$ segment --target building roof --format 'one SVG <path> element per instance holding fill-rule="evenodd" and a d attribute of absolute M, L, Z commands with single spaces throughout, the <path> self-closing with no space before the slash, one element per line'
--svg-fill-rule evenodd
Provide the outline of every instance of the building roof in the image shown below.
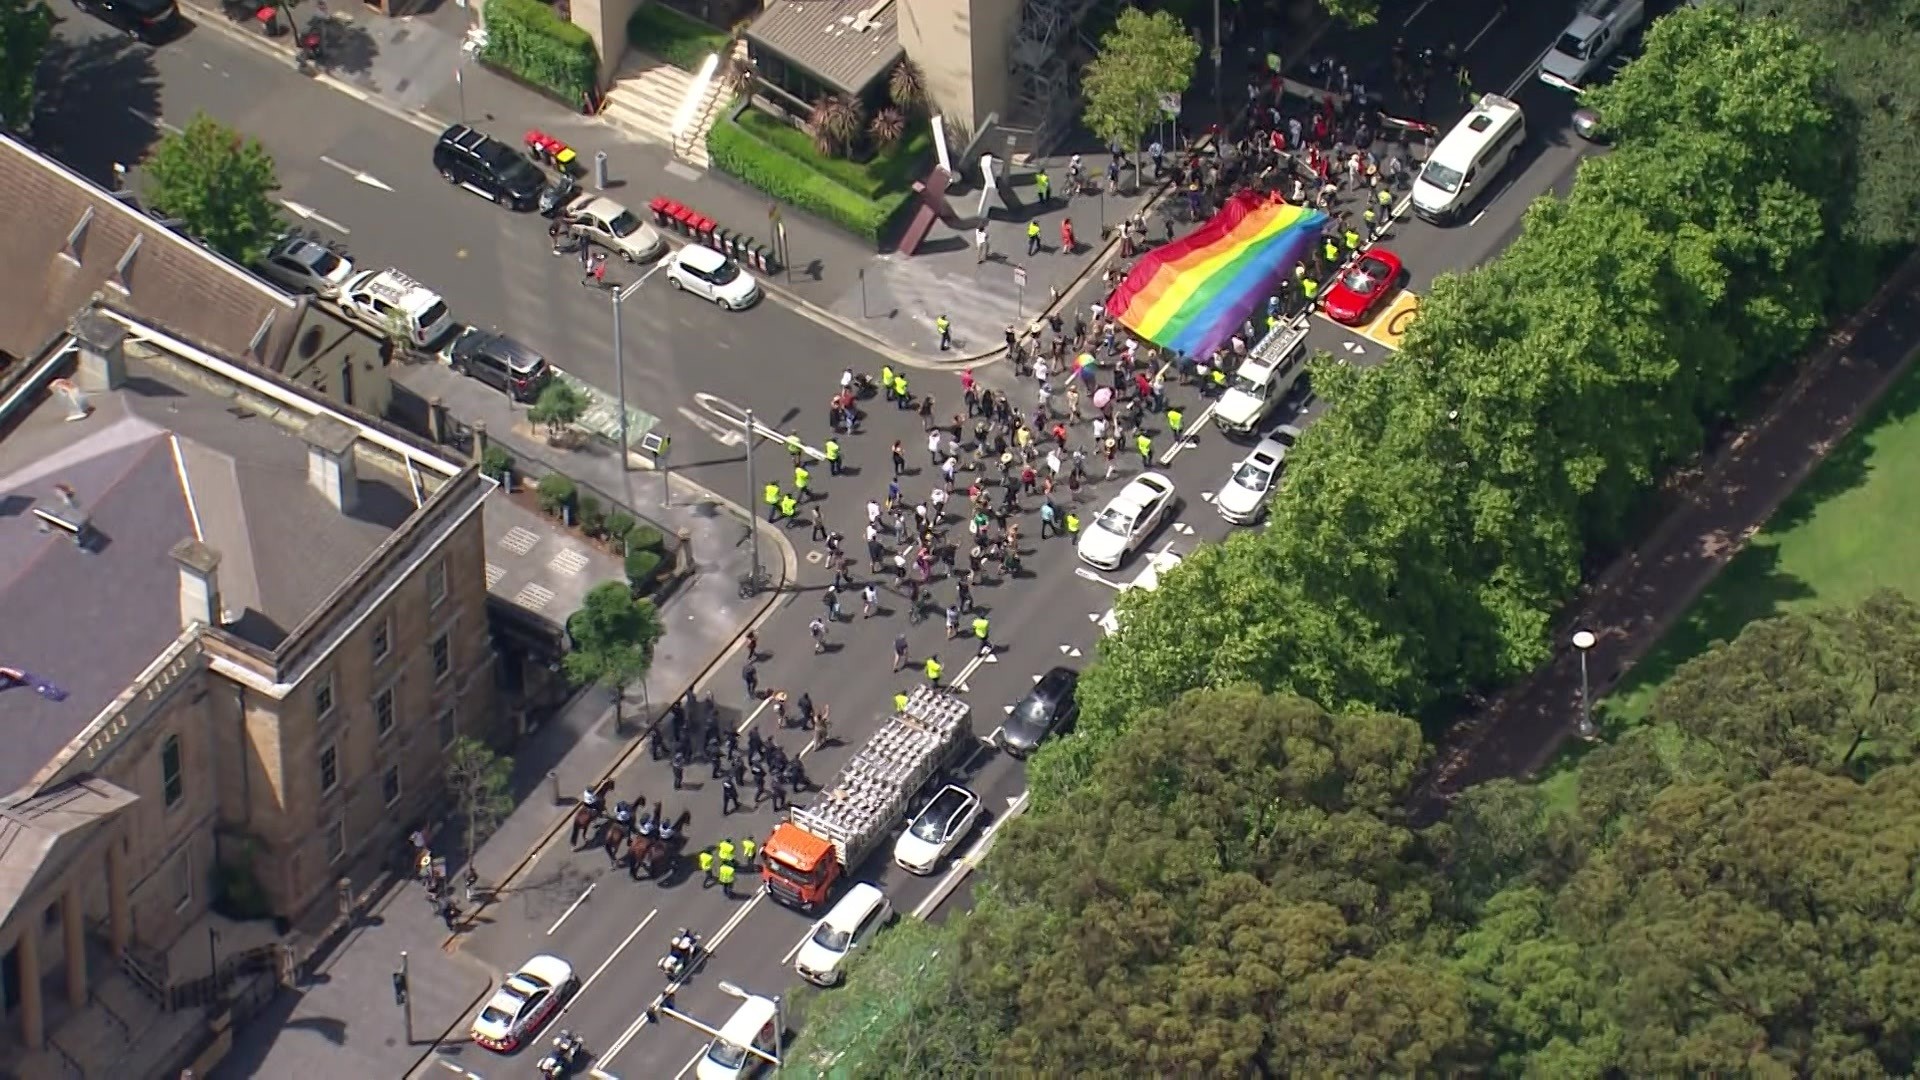
<path fill-rule="evenodd" d="M 774 0 L 746 31 L 748 41 L 782 56 L 845 94 L 861 94 L 905 53 L 898 37 L 897 15 L 892 0 Z"/>
<path fill-rule="evenodd" d="M 41 877 L 53 878 L 92 833 L 93 827 L 107 820 L 136 800 L 133 794 L 100 778 L 88 776 L 0 809 L 0 917 L 10 917 L 21 898 L 30 894 Z"/>
<path fill-rule="evenodd" d="M 0 352 L 17 360 L 39 355 L 62 331 L 69 318 L 99 292 L 117 306 L 202 347 L 281 370 L 296 332 L 309 316 L 309 305 L 174 231 L 57 162 L 10 137 L 0 136 Z"/>
<path fill-rule="evenodd" d="M 27 685 L 0 691 L 0 793 L 24 784 L 133 683 L 182 631 L 178 566 L 170 552 L 182 539 L 198 538 L 220 555 L 218 578 L 229 634 L 271 651 L 352 576 L 366 558 L 414 514 L 413 499 L 374 470 L 360 469 L 357 507 L 344 514 L 308 483 L 308 447 L 299 429 L 266 410 L 177 374 L 178 361 L 148 342 L 128 338 L 127 382 L 118 390 L 86 395 L 90 413 L 77 421 L 62 395 L 42 393 L 15 415 L 0 415 L 0 612 L 0 668 L 15 668 L 65 694 L 42 693 Z M 95 538 L 84 548 L 58 529 L 45 532 L 33 509 L 62 512 L 61 485 L 71 491 Z"/>

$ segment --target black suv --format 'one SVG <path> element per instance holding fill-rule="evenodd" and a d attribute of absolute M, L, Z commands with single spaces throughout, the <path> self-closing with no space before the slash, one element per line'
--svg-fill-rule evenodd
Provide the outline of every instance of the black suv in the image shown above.
<path fill-rule="evenodd" d="M 490 200 L 517 211 L 532 211 L 547 181 L 542 172 L 507 144 L 466 125 L 456 123 L 445 130 L 436 142 L 433 152 L 433 165 L 445 179 Z"/>
<path fill-rule="evenodd" d="M 148 45 L 161 44 L 181 28 L 178 10 L 174 0 L 74 0 L 77 8 Z"/>
<path fill-rule="evenodd" d="M 523 343 L 496 332 L 469 327 L 460 331 L 448 351 L 449 362 L 454 371 L 470 376 L 487 385 L 510 394 L 516 401 L 527 403 L 534 401 L 552 376 L 552 370 L 542 357 Z"/>

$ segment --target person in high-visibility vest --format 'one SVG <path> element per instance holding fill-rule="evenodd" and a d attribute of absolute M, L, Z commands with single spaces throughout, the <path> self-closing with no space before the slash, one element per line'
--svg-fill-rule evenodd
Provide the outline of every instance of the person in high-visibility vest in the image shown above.
<path fill-rule="evenodd" d="M 1041 245 L 1041 228 L 1037 221 L 1029 221 L 1026 232 L 1028 244 L 1026 253 L 1031 257 L 1039 252 Z"/>
<path fill-rule="evenodd" d="M 1180 436 L 1184 417 L 1179 408 L 1168 409 L 1165 415 L 1171 435 L 1177 440 Z"/>
<path fill-rule="evenodd" d="M 1050 200 L 1050 176 L 1042 169 L 1034 176 L 1034 187 L 1037 199 L 1042 205 Z"/>
<path fill-rule="evenodd" d="M 698 853 L 698 865 L 703 877 L 703 887 L 713 885 L 715 857 L 711 849 L 704 849 Z"/>
<path fill-rule="evenodd" d="M 886 399 L 891 400 L 894 392 L 894 372 L 890 365 L 883 365 L 880 374 L 881 387 Z"/>
<path fill-rule="evenodd" d="M 1377 237 L 1379 227 L 1378 216 L 1374 208 L 1369 207 L 1363 211 L 1363 221 L 1366 227 L 1367 234 L 1371 237 Z"/>
<path fill-rule="evenodd" d="M 1376 196 L 1376 202 L 1383 212 L 1390 211 L 1393 200 L 1392 192 L 1384 184 L 1379 190 Z"/>
<path fill-rule="evenodd" d="M 1066 513 L 1064 524 L 1067 533 L 1070 537 L 1076 535 L 1080 527 L 1080 520 L 1077 514 L 1071 510 Z"/>
<path fill-rule="evenodd" d="M 778 484 L 770 481 L 763 489 L 763 499 L 768 508 L 767 519 L 770 523 L 777 520 L 782 494 Z"/>
<path fill-rule="evenodd" d="M 746 865 L 751 865 L 754 861 L 757 850 L 757 844 L 749 837 L 744 837 L 739 841 L 739 846 L 741 862 Z"/>
<path fill-rule="evenodd" d="M 951 329 L 951 322 L 944 313 L 937 317 L 934 324 L 939 337 L 939 347 L 941 351 L 948 351 L 952 348 Z"/>
<path fill-rule="evenodd" d="M 1143 467 L 1151 465 L 1152 451 L 1152 440 L 1144 432 L 1136 436 L 1135 444 L 1142 461 Z"/>
<path fill-rule="evenodd" d="M 893 703 L 895 712 L 903 712 L 907 705 L 909 700 L 909 694 L 903 690 L 895 694 L 893 698 Z"/>
<path fill-rule="evenodd" d="M 804 453 L 804 446 L 796 433 L 790 433 L 785 437 L 784 444 L 786 450 L 797 465 L 802 460 Z"/>
<path fill-rule="evenodd" d="M 943 668 L 937 658 L 929 657 L 924 664 L 925 675 L 930 685 L 938 687 Z"/>
<path fill-rule="evenodd" d="M 843 468 L 840 445 L 835 439 L 829 438 L 824 444 L 822 450 L 830 471 L 830 475 L 838 476 L 842 474 Z"/>
<path fill-rule="evenodd" d="M 909 385 L 907 377 L 902 373 L 896 373 L 894 383 L 896 407 L 904 410 L 910 407 Z"/>
<path fill-rule="evenodd" d="M 730 862 L 723 862 L 716 867 L 716 876 L 724 896 L 730 899 L 735 898 L 732 886 L 736 876 L 736 867 Z"/>
<path fill-rule="evenodd" d="M 980 651 L 984 654 L 992 651 L 989 635 L 990 631 L 990 624 L 988 618 L 983 615 L 976 615 L 971 624 L 973 633 L 979 646 Z"/>
<path fill-rule="evenodd" d="M 732 863 L 735 853 L 735 845 L 731 839 L 723 839 L 717 844 L 716 855 L 717 860 L 722 863 Z"/>
<path fill-rule="evenodd" d="M 1307 278 L 1301 282 L 1302 292 L 1305 300 L 1309 307 L 1315 302 L 1319 286 L 1318 281 L 1312 278 Z"/>
<path fill-rule="evenodd" d="M 1326 262 L 1331 265 L 1339 263 L 1340 252 L 1335 240 L 1331 235 L 1324 238 L 1323 249 L 1323 255 Z"/>
<path fill-rule="evenodd" d="M 796 495 L 801 501 L 810 497 L 809 485 L 810 481 L 810 473 L 805 467 L 796 465 L 794 469 L 794 479 Z"/>
<path fill-rule="evenodd" d="M 790 522 L 794 519 L 798 508 L 798 501 L 791 495 L 783 495 L 780 502 L 779 509 L 781 517 Z"/>
<path fill-rule="evenodd" d="M 1360 245 L 1361 239 L 1361 235 L 1356 231 L 1348 228 L 1343 231 L 1343 241 L 1346 248 L 1349 252 L 1357 251 Z"/>

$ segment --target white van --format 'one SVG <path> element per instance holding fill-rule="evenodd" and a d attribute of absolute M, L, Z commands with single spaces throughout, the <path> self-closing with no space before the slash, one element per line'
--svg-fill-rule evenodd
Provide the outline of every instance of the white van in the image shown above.
<path fill-rule="evenodd" d="M 695 1071 L 696 1080 L 739 1080 L 759 1074 L 768 1062 L 752 1050 L 777 1058 L 782 1051 L 779 1027 L 779 1008 L 774 1000 L 754 994 L 745 999 L 719 1029 L 719 1036 L 710 1042 L 705 1053 L 699 1059 Z"/>
<path fill-rule="evenodd" d="M 1491 93 L 1483 95 L 1469 114 L 1439 142 L 1415 179 L 1411 197 L 1413 210 L 1424 219 L 1443 225 L 1457 220 L 1491 187 L 1491 181 L 1513 161 L 1526 137 L 1525 117 L 1519 105 L 1508 99 Z"/>

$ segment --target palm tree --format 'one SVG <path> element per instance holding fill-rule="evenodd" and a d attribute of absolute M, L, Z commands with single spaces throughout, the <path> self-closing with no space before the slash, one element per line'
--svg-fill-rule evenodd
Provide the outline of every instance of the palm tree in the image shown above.
<path fill-rule="evenodd" d="M 888 92 L 890 100 L 904 112 L 910 113 L 926 104 L 925 80 L 922 71 L 911 59 L 903 58 L 891 70 L 888 77 Z"/>
<path fill-rule="evenodd" d="M 809 121 L 816 147 L 823 155 L 836 156 L 846 153 L 863 131 L 866 119 L 859 101 L 843 96 L 836 95 L 823 98 L 815 104 Z"/>
<path fill-rule="evenodd" d="M 876 147 L 882 149 L 893 146 L 904 136 L 907 125 L 907 118 L 900 108 L 889 106 L 881 109 L 875 114 L 868 126 L 867 132 Z"/>

